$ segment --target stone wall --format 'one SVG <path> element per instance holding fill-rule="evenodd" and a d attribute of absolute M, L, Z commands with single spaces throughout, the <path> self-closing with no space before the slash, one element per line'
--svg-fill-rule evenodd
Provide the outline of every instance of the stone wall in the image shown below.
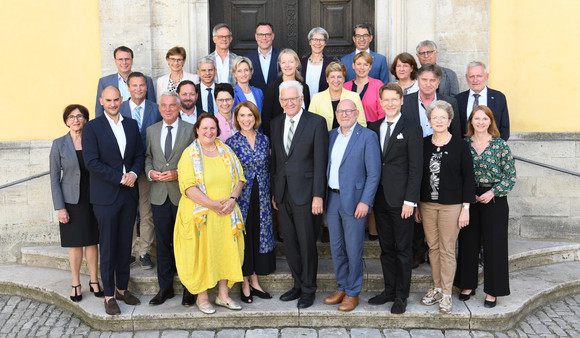
<path fill-rule="evenodd" d="M 572 176 L 518 161 L 516 161 L 518 180 L 513 192 L 509 195 L 510 213 L 510 237 L 515 238 L 569 240 L 577 241 L 580 236 L 580 177 Z M 52 203 L 49 177 L 45 176 L 21 184 L 0 190 L 0 262 L 15 262 L 20 256 L 19 251 L 21 246 L 42 245 L 58 245 L 60 241 L 56 215 Z M 509 144 L 514 155 L 561 167 L 569 170 L 580 171 L 580 133 L 561 133 L 555 134 L 527 133 L 512 135 Z M 51 141 L 0 142 L 0 185 L 49 170 L 48 159 Z"/>

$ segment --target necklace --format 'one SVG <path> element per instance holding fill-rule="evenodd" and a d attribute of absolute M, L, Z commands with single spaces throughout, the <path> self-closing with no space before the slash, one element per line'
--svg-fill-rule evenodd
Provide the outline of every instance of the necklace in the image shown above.
<path fill-rule="evenodd" d="M 314 61 L 311 56 L 310 58 L 309 56 L 309 59 L 308 59 L 310 63 L 315 64 L 321 63 L 323 60 L 322 56 L 318 61 Z"/>
<path fill-rule="evenodd" d="M 435 145 L 437 148 L 437 152 L 439 152 L 441 147 L 447 144 L 450 140 L 452 135 L 448 132 L 447 133 L 448 135 L 445 140 L 441 141 L 443 142 L 436 141 L 434 137 L 432 137 L 431 141 L 433 145 Z"/>
<path fill-rule="evenodd" d="M 216 150 L 217 149 L 217 145 L 216 147 L 214 143 L 214 148 L 212 149 L 208 149 L 202 146 L 203 149 L 208 152 L 212 152 Z"/>

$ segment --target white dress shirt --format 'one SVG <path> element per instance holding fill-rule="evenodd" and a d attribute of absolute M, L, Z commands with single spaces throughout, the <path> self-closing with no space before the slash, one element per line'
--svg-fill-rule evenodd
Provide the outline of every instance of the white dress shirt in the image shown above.
<path fill-rule="evenodd" d="M 119 112 L 119 119 L 116 124 L 113 119 L 109 117 L 106 113 L 104 114 L 108 121 L 115 137 L 122 157 L 124 159 L 125 152 L 127 141 L 122 122 L 124 118 Z M 123 165 L 123 175 L 126 171 L 125 165 Z"/>
<path fill-rule="evenodd" d="M 208 94 L 207 88 L 211 88 L 212 90 L 212 96 L 214 111 L 216 113 L 218 112 L 218 108 L 216 103 L 215 100 L 215 80 L 211 87 L 207 87 L 204 83 L 200 83 L 200 91 L 199 96 L 201 96 L 203 110 L 207 112 L 208 108 L 207 109 L 208 102 L 207 98 Z"/>
<path fill-rule="evenodd" d="M 195 124 L 197 120 L 197 116 L 198 114 L 195 105 L 194 108 L 192 115 L 187 115 L 185 112 L 181 111 L 180 112 L 180 116 L 183 121 L 193 124 Z"/>
<path fill-rule="evenodd" d="M 468 99 L 466 113 L 467 111 L 467 117 L 466 122 L 468 118 L 469 119 L 474 107 L 473 106 L 475 101 L 475 97 L 473 96 L 475 93 L 471 88 L 469 91 L 469 95 Z M 478 94 L 480 94 L 478 102 L 478 105 L 482 105 L 487 106 L 487 95 L 488 89 L 486 85 L 483 90 Z"/>
<path fill-rule="evenodd" d="M 165 155 L 165 144 L 168 133 L 168 126 L 172 126 L 173 127 L 171 131 L 172 139 L 172 148 L 173 150 L 175 144 L 177 132 L 179 125 L 179 119 L 177 119 L 173 124 L 169 125 L 165 123 L 165 121 L 162 122 L 162 125 L 160 137 L 160 143 L 163 154 Z"/>
<path fill-rule="evenodd" d="M 434 132 L 431 126 L 427 117 L 426 110 L 426 108 L 422 102 L 421 98 L 421 94 L 419 92 L 418 96 L 418 100 L 419 112 L 420 122 L 423 132 L 423 138 L 424 138 L 433 134 Z M 437 100 L 437 95 L 436 93 L 434 99 L 432 102 L 436 100 Z"/>
<path fill-rule="evenodd" d="M 265 56 L 261 53 L 259 49 L 258 50 L 258 54 L 260 62 L 260 66 L 263 74 L 265 83 L 267 84 L 268 82 L 269 69 L 272 56 L 272 49 L 271 47 L 269 51 Z"/>
<path fill-rule="evenodd" d="M 215 59 L 215 63 L 216 77 L 215 82 L 218 83 L 229 83 L 229 74 L 231 70 L 229 64 L 230 53 L 228 50 L 228 53 L 224 59 L 223 62 L 221 57 L 216 51 Z"/>
<path fill-rule="evenodd" d="M 287 140 L 289 131 L 291 124 L 290 119 L 291 119 L 287 114 L 285 118 L 284 131 L 283 139 L 285 150 L 287 147 Z M 299 113 L 295 115 L 292 119 L 294 122 L 294 133 L 296 133 L 297 127 L 303 111 L 302 108 Z"/>
<path fill-rule="evenodd" d="M 142 126 L 145 110 L 145 100 L 139 105 L 138 105 L 131 100 L 129 102 L 131 114 L 131 117 L 138 122 L 138 125 Z M 141 107 L 140 114 L 140 120 L 137 119 L 136 115 L 135 110 L 137 106 Z"/>
<path fill-rule="evenodd" d="M 121 94 L 123 101 L 127 101 L 130 97 L 130 93 L 128 89 L 128 86 L 126 82 L 120 74 L 118 72 L 118 88 Z"/>

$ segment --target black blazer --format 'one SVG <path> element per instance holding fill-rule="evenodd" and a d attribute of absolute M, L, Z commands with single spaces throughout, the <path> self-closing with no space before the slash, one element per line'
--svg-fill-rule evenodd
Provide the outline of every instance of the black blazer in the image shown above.
<path fill-rule="evenodd" d="M 278 63 L 278 59 L 280 51 L 276 49 L 272 48 L 272 52 L 270 64 L 268 74 L 268 78 L 266 83 L 264 80 L 264 76 L 262 72 L 259 55 L 258 48 L 245 55 L 247 57 L 251 60 L 253 68 L 253 73 L 249 83 L 250 85 L 258 88 L 265 92 L 269 84 L 276 80 L 279 70 Z"/>
<path fill-rule="evenodd" d="M 276 80 L 268 85 L 268 87 L 264 93 L 264 101 L 262 109 L 262 119 L 263 133 L 271 139 L 270 128 L 270 122 L 276 117 L 283 114 L 284 111 L 279 102 L 279 86 L 283 81 L 280 75 Z M 304 105 L 304 110 L 308 109 L 310 105 L 310 93 L 308 85 L 302 81 L 298 81 L 303 85 Z"/>
<path fill-rule="evenodd" d="M 389 206 L 394 208 L 401 207 L 404 201 L 418 203 L 420 197 L 421 181 L 423 169 L 423 148 L 422 131 L 420 126 L 413 122 L 408 120 L 405 116 L 401 116 L 392 133 L 384 156 L 381 155 L 382 169 L 382 177 L 381 182 L 384 192 L 385 198 Z M 383 118 L 369 124 L 368 128 L 376 132 L 380 140 L 380 127 L 384 120 Z"/>
<path fill-rule="evenodd" d="M 491 109 L 498 129 L 499 129 L 501 138 L 506 141 L 509 139 L 510 133 L 510 127 L 507 101 L 505 95 L 499 91 L 488 88 L 487 95 L 487 106 Z M 467 107 L 469 96 L 469 89 L 456 95 L 455 97 L 458 103 L 461 129 L 464 135 L 467 130 Z"/>
<path fill-rule="evenodd" d="M 327 83 L 325 71 L 327 66 L 333 61 L 335 61 L 332 57 L 323 56 L 323 58 L 322 71 L 320 76 L 318 92 L 325 91 L 328 87 L 328 83 Z M 308 60 L 309 56 L 306 56 L 300 59 L 301 65 L 301 74 L 304 79 L 306 79 L 306 73 L 308 65 Z"/>
<path fill-rule="evenodd" d="M 271 176 L 272 192 L 275 203 L 281 203 L 286 189 L 295 204 L 302 205 L 312 203 L 312 197 L 319 197 L 324 198 L 326 193 L 326 173 L 329 143 L 326 121 L 323 117 L 307 111 L 303 111 L 299 122 L 296 128 L 288 156 L 285 150 L 283 137 L 284 133 L 285 113 L 276 117 L 271 121 L 272 136 L 271 141 Z"/>
<path fill-rule="evenodd" d="M 404 96 L 404 103 L 401 108 L 401 113 L 409 119 L 410 121 L 420 125 L 420 121 L 418 99 L 419 92 L 415 92 Z M 447 102 L 452 105 L 454 113 L 454 117 L 451 124 L 450 129 L 451 134 L 459 138 L 463 138 L 464 134 L 461 132 L 461 128 L 459 120 L 459 110 L 457 102 L 455 98 L 441 94 L 437 94 L 437 100 L 442 100 Z"/>

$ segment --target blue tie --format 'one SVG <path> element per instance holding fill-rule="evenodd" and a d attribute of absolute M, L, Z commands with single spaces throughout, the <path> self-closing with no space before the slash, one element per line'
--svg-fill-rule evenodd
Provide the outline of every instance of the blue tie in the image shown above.
<path fill-rule="evenodd" d="M 135 111 L 134 109 L 135 114 L 135 118 L 138 124 L 139 129 L 141 132 L 142 126 L 142 119 L 140 111 L 141 111 L 141 106 L 136 106 Z"/>
<path fill-rule="evenodd" d="M 208 104 L 207 102 L 208 113 L 214 113 L 214 109 L 212 93 L 212 88 L 207 88 L 206 90 L 208 91 L 207 100 Z"/>

